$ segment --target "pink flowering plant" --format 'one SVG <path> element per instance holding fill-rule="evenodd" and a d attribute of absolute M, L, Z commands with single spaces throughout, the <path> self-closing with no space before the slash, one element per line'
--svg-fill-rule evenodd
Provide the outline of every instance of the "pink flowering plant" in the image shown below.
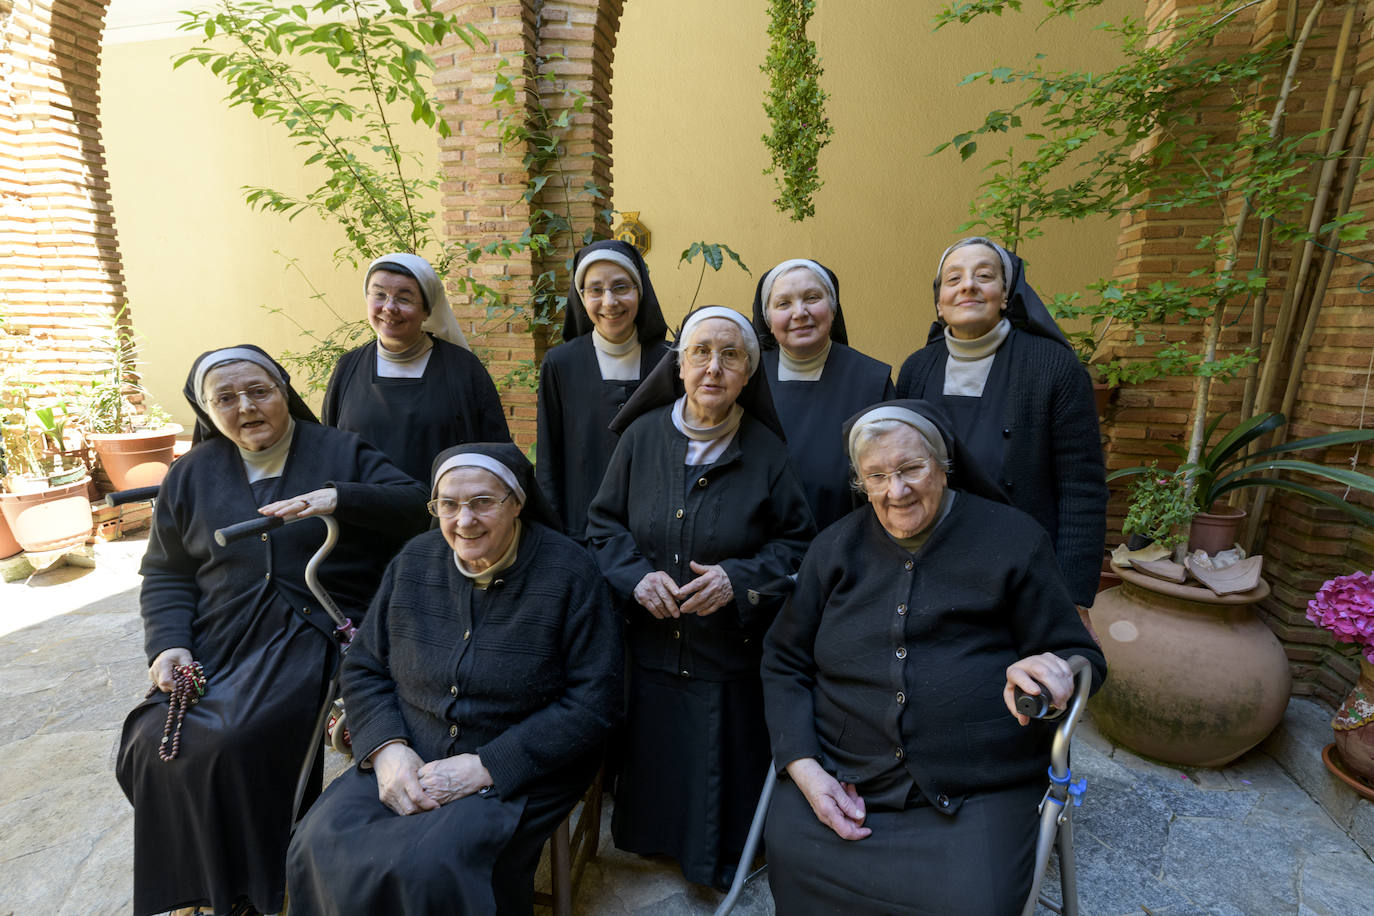
<path fill-rule="evenodd" d="M 1359 571 L 1326 581 L 1308 603 L 1306 616 L 1309 620 L 1331 632 L 1338 641 L 1358 645 L 1367 660 L 1374 664 L 1374 576 Z"/>

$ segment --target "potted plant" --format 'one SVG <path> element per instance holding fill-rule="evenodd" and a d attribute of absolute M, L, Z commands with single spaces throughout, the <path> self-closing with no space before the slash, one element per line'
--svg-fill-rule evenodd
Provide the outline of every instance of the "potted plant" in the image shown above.
<path fill-rule="evenodd" d="M 76 480 L 62 480 L 69 475 L 63 469 L 60 448 L 56 458 L 46 454 L 42 445 L 58 432 L 57 415 L 28 408 L 26 403 L 9 401 L 6 405 L 3 427 L 4 453 L 4 483 L 0 498 L 0 513 L 15 544 L 27 551 L 51 551 L 78 546 L 84 543 L 92 528 L 92 515 L 86 492 L 87 482 L 84 465 L 78 464 Z M 11 397 L 17 389 L 12 387 L 6 393 Z M 8 548 L 0 537 L 0 547 Z"/>
<path fill-rule="evenodd" d="M 1374 664 L 1374 580 L 1374 576 L 1364 572 L 1356 572 L 1326 581 L 1308 603 L 1306 616 L 1313 623 L 1331 632 L 1337 641 L 1356 645 L 1359 649 L 1360 676 L 1333 719 L 1334 743 L 1323 751 L 1323 760 L 1331 771 L 1365 797 L 1374 800 Z"/>
<path fill-rule="evenodd" d="M 1123 533 L 1128 536 L 1127 548 L 1139 549 L 1153 542 L 1170 551 L 1179 543 L 1186 539 L 1188 527 L 1197 511 L 1188 484 L 1187 474 L 1177 471 L 1162 471 L 1155 462 L 1141 469 L 1140 477 L 1132 484 L 1130 505 L 1123 526 Z"/>
<path fill-rule="evenodd" d="M 85 392 L 79 420 L 83 432 L 115 490 L 158 485 L 173 460 L 176 438 L 183 428 L 171 421 L 169 415 L 153 402 L 138 380 L 135 370 L 137 353 L 130 328 L 119 324 L 123 311 L 115 317 L 108 342 L 111 352 L 111 364 L 106 373 Z M 133 397 L 142 401 L 142 411 L 133 402 Z"/>

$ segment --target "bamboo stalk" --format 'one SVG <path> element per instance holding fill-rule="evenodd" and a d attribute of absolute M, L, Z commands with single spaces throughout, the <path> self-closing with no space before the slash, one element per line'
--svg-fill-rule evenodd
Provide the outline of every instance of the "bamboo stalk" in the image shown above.
<path fill-rule="evenodd" d="M 1321 122 L 1321 129 L 1323 133 L 1330 123 L 1336 100 L 1349 44 L 1350 38 L 1358 3 L 1348 1 L 1345 15 L 1337 42 L 1336 51 L 1331 70 L 1331 74 L 1324 100 Z"/>

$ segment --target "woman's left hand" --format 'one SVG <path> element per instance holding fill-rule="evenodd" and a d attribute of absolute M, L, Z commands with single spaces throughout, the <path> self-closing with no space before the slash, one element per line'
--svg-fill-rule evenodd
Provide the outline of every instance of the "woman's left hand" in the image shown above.
<path fill-rule="evenodd" d="M 477 755 L 468 753 L 432 761 L 421 766 L 418 774 L 421 787 L 430 798 L 442 805 L 467 796 L 492 785 L 492 777 Z"/>
<path fill-rule="evenodd" d="M 1042 692 L 1036 681 L 1050 690 L 1052 706 L 1063 709 L 1071 698 L 1074 687 L 1074 677 L 1071 669 L 1066 661 L 1053 653 L 1044 653 L 1023 658 L 1006 669 L 1007 681 L 1004 691 L 1004 700 L 1008 709 L 1023 727 L 1030 721 L 1029 717 L 1017 712 L 1015 705 L 1014 688 L 1019 687 L 1027 694 L 1038 695 Z"/>
<path fill-rule="evenodd" d="M 283 500 L 276 501 L 260 507 L 258 511 L 263 515 L 281 517 L 287 520 L 332 514 L 337 507 L 337 490 L 331 487 L 316 490 Z"/>
<path fill-rule="evenodd" d="M 699 616 L 708 616 L 733 601 L 733 590 L 727 574 L 720 565 L 704 566 L 693 561 L 689 564 L 692 571 L 698 574 L 696 578 L 684 584 L 678 589 L 679 609 L 682 614 L 695 614 Z"/>

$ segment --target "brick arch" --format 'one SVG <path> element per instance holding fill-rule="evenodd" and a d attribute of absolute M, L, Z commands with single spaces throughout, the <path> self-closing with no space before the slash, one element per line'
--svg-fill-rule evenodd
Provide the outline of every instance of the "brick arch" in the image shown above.
<path fill-rule="evenodd" d="M 6 314 L 5 355 L 20 364 L 15 376 L 38 385 L 35 395 L 69 392 L 109 366 L 109 352 L 101 346 L 112 316 L 125 302 L 125 288 L 101 137 L 98 88 L 101 42 L 107 0 L 0 0 L 0 303 Z"/>
<path fill-rule="evenodd" d="M 574 225 L 593 225 L 596 210 L 608 205 L 612 185 L 610 88 L 615 44 L 623 0 L 519 0 L 500 6 L 466 0 L 450 0 L 441 7 L 480 28 L 489 39 L 487 47 L 471 50 L 456 40 L 436 49 L 435 86 L 453 135 L 440 141 L 445 234 L 448 239 L 483 242 L 519 237 L 528 227 L 530 205 L 519 199 L 530 176 L 521 163 L 525 150 L 505 148 L 489 122 L 499 115 L 490 104 L 494 71 L 500 60 L 521 52 L 531 59 L 559 58 L 543 63 L 543 71 L 557 76 L 556 93 L 546 94 L 543 104 L 555 113 L 568 104 L 560 94 L 565 87 L 587 93 L 596 103 L 573 118 L 563 162 L 574 190 L 592 180 L 607 193 L 608 201 L 573 200 Z M 495 376 L 501 375 L 525 361 L 541 359 L 547 342 L 531 335 L 527 327 L 510 323 L 493 327 L 482 311 L 463 296 L 453 295 L 454 309 L 465 329 L 476 330 L 474 342 Z M 527 253 L 502 262 L 491 260 L 473 267 L 473 274 L 496 288 L 518 293 L 543 271 L 555 270 L 564 284 L 564 250 L 541 260 Z M 515 441 L 528 447 L 535 435 L 535 398 L 533 390 L 517 388 L 502 393 Z M 548 204 L 558 204 L 550 182 Z"/>

